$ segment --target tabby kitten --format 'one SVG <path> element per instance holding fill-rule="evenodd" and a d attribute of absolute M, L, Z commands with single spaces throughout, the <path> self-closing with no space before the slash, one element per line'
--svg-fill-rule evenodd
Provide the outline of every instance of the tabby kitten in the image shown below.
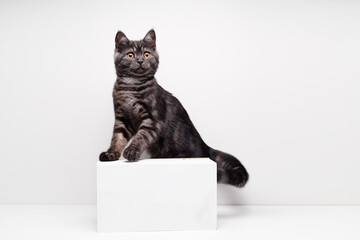
<path fill-rule="evenodd" d="M 118 160 L 121 154 L 129 161 L 137 161 L 142 153 L 146 150 L 150 153 L 152 158 L 187 158 L 208 157 L 217 163 L 217 178 L 218 182 L 240 187 L 244 186 L 249 176 L 243 165 L 233 156 L 211 148 L 204 142 L 195 128 L 186 111 L 176 97 L 162 88 L 154 78 L 159 62 L 159 56 L 156 50 L 156 38 L 154 30 L 150 30 L 141 41 L 130 41 L 121 30 L 116 34 L 114 60 L 117 77 L 113 91 L 113 99 L 115 115 L 115 121 L 110 148 L 99 155 L 100 161 L 109 161 Z M 125 148 L 131 138 L 131 143 Z"/>

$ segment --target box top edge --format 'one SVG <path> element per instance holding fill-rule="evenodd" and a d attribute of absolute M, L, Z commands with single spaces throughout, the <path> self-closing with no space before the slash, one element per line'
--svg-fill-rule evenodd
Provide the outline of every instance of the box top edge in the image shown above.
<path fill-rule="evenodd" d="M 120 159 L 116 161 L 102 162 L 98 160 L 96 165 L 110 165 L 131 164 L 141 165 L 154 164 L 216 164 L 214 161 L 208 158 L 162 158 L 160 159 L 144 159 L 134 162 L 130 162 L 125 159 Z"/>

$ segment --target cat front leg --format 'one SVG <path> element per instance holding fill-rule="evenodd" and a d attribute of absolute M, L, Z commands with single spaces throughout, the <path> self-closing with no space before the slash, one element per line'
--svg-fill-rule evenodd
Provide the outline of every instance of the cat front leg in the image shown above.
<path fill-rule="evenodd" d="M 99 157 L 100 161 L 114 161 L 119 159 L 123 150 L 128 142 L 129 134 L 129 133 L 124 126 L 120 121 L 116 120 L 115 123 L 113 134 L 110 147 L 109 148 L 106 152 L 102 152 Z"/>
<path fill-rule="evenodd" d="M 157 139 L 157 134 L 155 130 L 156 129 L 152 127 L 151 121 L 149 124 L 149 121 L 144 121 L 140 126 L 137 132 L 134 136 L 132 141 L 128 147 L 124 150 L 123 156 L 129 161 L 137 161 L 146 148 Z"/>

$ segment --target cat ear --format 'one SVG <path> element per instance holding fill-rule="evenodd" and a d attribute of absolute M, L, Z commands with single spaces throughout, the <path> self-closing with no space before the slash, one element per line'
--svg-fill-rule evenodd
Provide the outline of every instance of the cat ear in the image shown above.
<path fill-rule="evenodd" d="M 129 40 L 126 36 L 122 31 L 118 31 L 115 38 L 115 44 L 116 48 L 120 50 L 121 51 L 125 46 L 129 44 Z"/>
<path fill-rule="evenodd" d="M 154 49 L 156 48 L 156 37 L 155 32 L 152 28 L 145 36 L 143 40 L 145 42 L 148 44 L 149 44 L 150 47 Z"/>

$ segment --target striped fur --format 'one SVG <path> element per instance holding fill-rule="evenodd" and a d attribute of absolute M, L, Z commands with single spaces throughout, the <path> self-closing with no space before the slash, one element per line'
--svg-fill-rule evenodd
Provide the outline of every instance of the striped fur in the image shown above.
<path fill-rule="evenodd" d="M 115 67 L 117 76 L 113 91 L 113 96 L 115 119 L 112 141 L 108 150 L 100 154 L 100 161 L 109 161 L 118 160 L 121 154 L 130 161 L 137 161 L 145 150 L 149 152 L 152 158 L 181 158 L 208 157 L 217 163 L 218 171 L 218 182 L 240 187 L 244 186 L 249 176 L 243 165 L 233 156 L 213 149 L 206 145 L 190 119 L 186 111 L 176 97 L 162 88 L 154 78 L 159 62 L 159 57 L 156 51 L 156 39 L 154 30 L 150 30 L 141 41 L 129 41 L 123 32 L 118 32 L 115 39 L 116 46 L 114 56 Z M 133 58 L 129 58 L 129 53 L 133 53 Z M 150 53 L 149 57 L 145 57 L 144 53 Z M 131 139 L 129 146 L 125 147 Z"/>

